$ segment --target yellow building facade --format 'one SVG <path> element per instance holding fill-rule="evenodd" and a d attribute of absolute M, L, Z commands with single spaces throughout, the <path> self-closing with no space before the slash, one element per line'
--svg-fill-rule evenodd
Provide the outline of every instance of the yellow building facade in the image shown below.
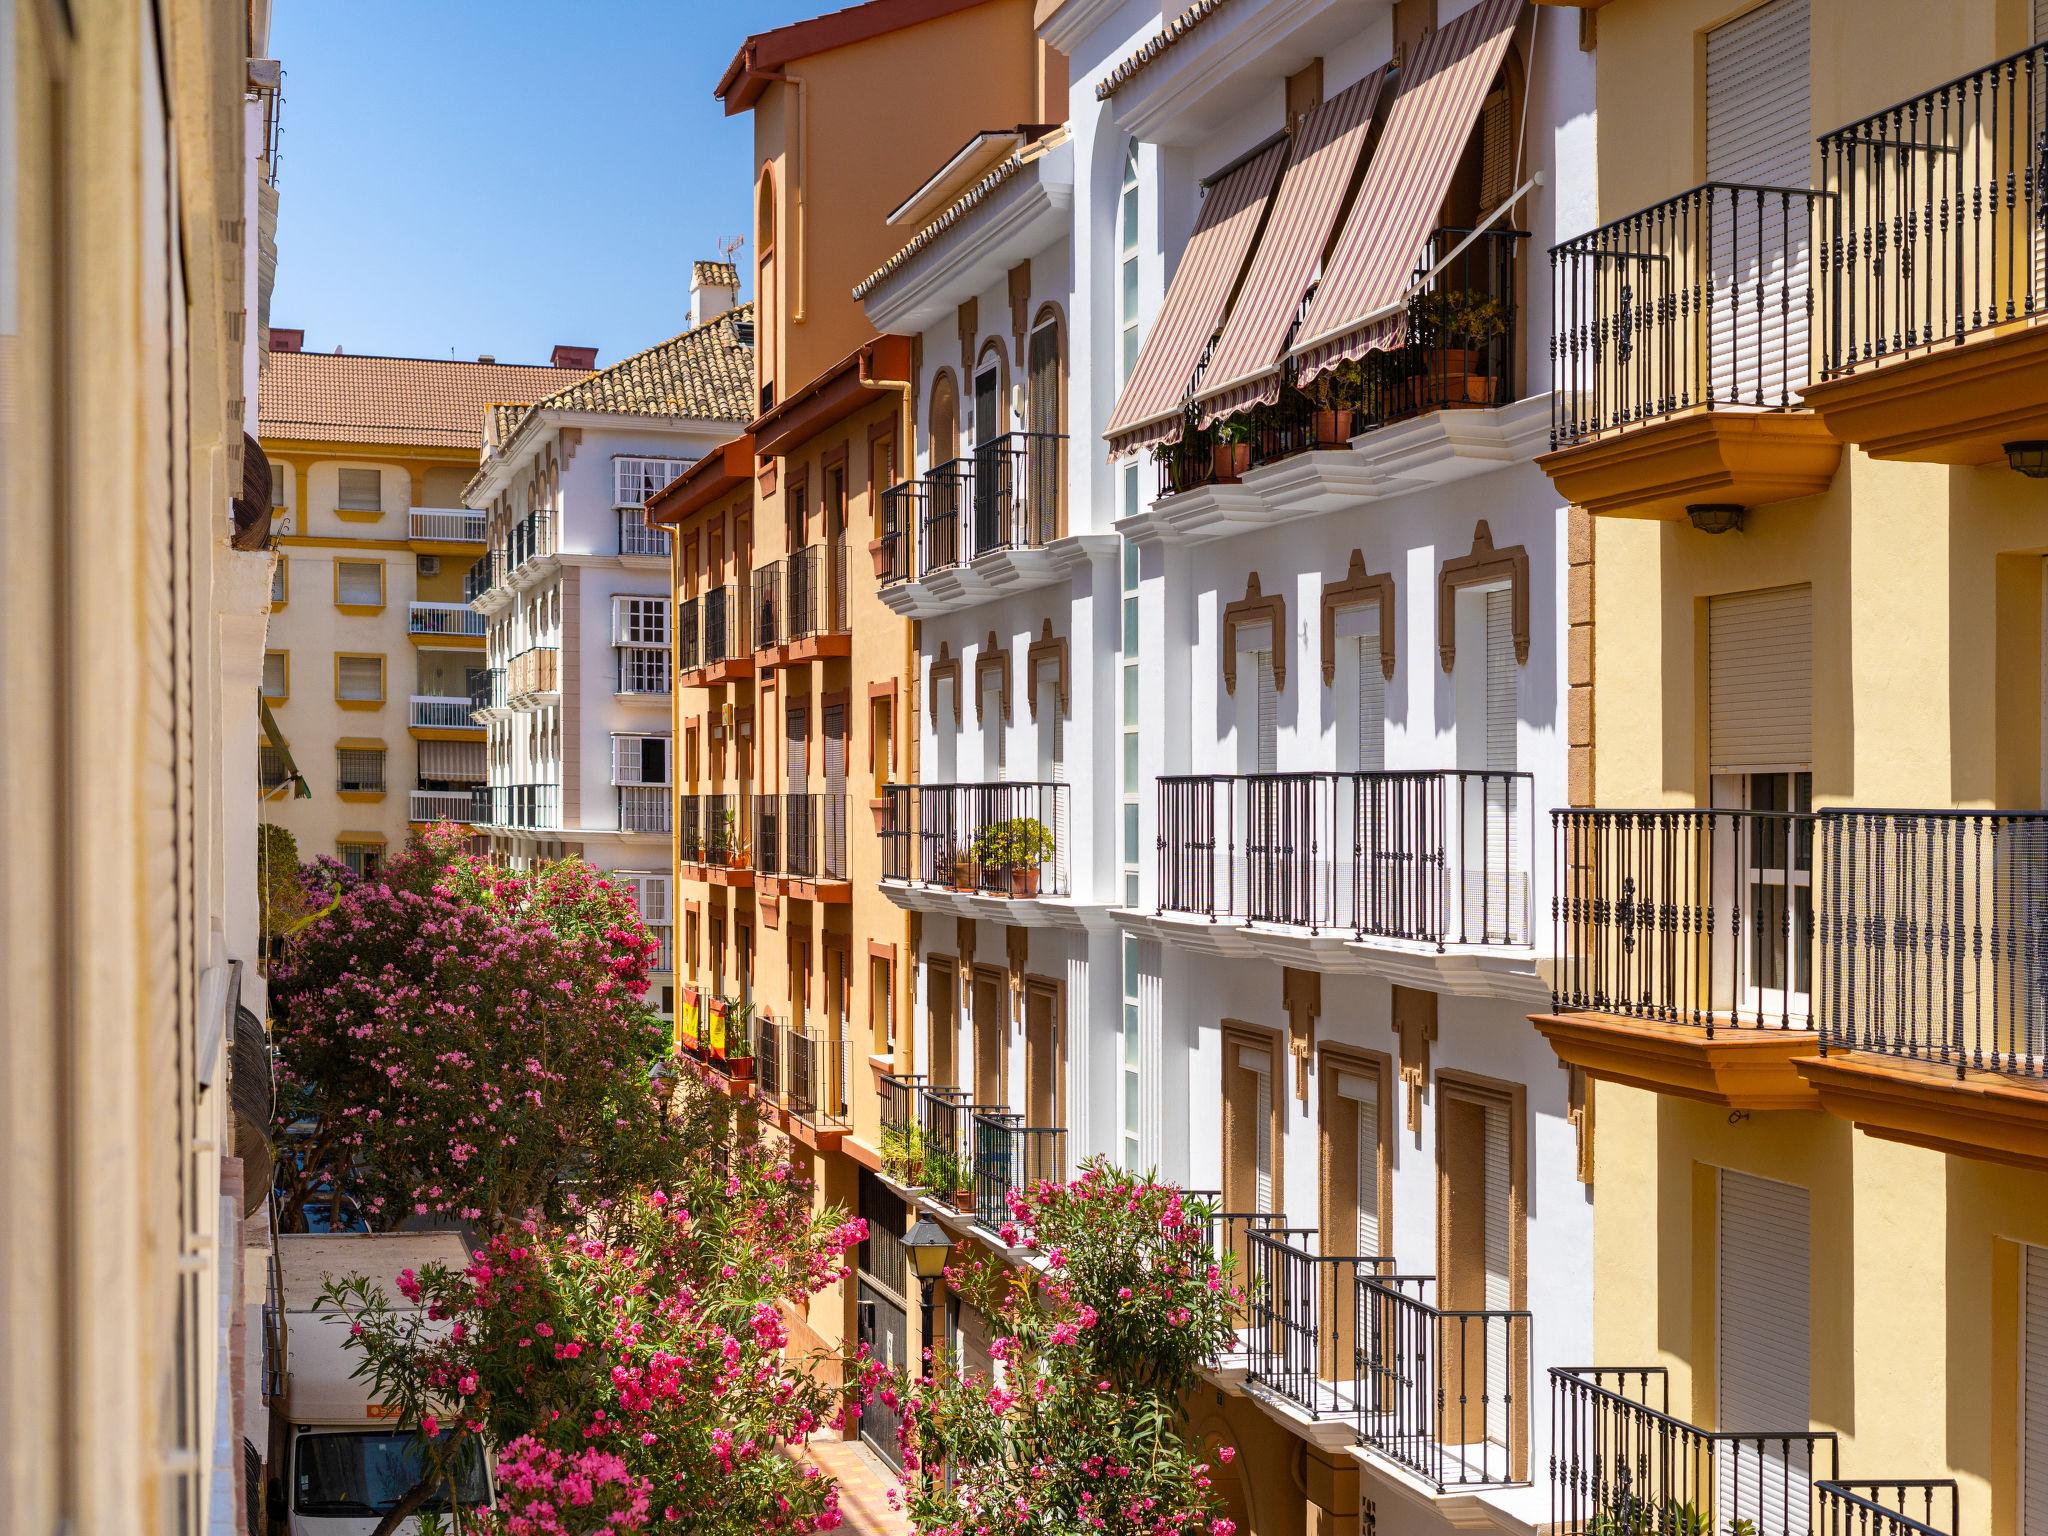
<path fill-rule="evenodd" d="M 1546 469 L 1573 512 L 1569 603 L 1574 807 L 1556 814 L 1555 1007 L 1535 1021 L 1583 1088 L 1595 1196 L 1595 1365 L 1551 1375 L 1555 1527 L 1573 1532 L 1691 1504 L 1719 1531 L 2031 1532 L 2048 1529 L 2048 1093 L 2043 1016 L 2043 603 L 2048 415 L 2040 141 L 2048 8 L 1986 0 L 1945 6 L 1781 0 L 1739 10 L 1707 0 L 1613 0 L 1580 24 L 1597 57 L 1601 225 L 1552 252 L 1560 380 Z"/>

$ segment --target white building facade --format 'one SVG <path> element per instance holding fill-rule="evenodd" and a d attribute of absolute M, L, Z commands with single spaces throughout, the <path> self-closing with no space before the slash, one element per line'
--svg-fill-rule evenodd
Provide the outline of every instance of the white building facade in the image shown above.
<path fill-rule="evenodd" d="M 1211 0 L 1165 22 L 1145 0 L 1072 0 L 1041 13 L 1040 34 L 1070 60 L 1070 121 L 968 149 L 904 223 L 925 228 L 861 292 L 875 325 L 919 337 L 917 481 L 901 489 L 893 607 L 919 621 L 920 751 L 898 899 L 923 912 L 917 1059 L 929 1078 L 1036 1113 L 1015 1063 L 1033 1052 L 1028 1002 L 983 984 L 1018 928 L 1065 973 L 1065 1166 L 1096 1152 L 1215 1195 L 1250 1292 L 1241 1354 L 1217 1368 L 1222 1394 L 1197 1427 L 1245 1452 L 1218 1486 L 1250 1530 L 1300 1528 L 1302 1499 L 1348 1529 L 1530 1528 L 1548 1508 L 1546 1369 L 1591 1357 L 1591 1188 L 1581 1180 L 1585 1098 L 1526 1020 L 1549 1000 L 1550 807 L 1568 803 L 1570 515 L 1535 462 L 1549 432 L 1549 246 L 1594 224 L 1592 63 L 1575 16 L 1507 0 Z M 1013 872 L 961 867 L 977 827 L 1032 813 L 1055 831 L 1033 899 L 999 893 Z M 1059 423 L 1057 516 L 1018 535 L 1008 434 Z M 1034 327 L 1060 317 L 1057 411 L 1035 404 Z M 1069 694 L 1058 732 L 1043 724 L 1055 664 Z M 1002 1081 L 972 1065 L 995 1049 Z"/>
<path fill-rule="evenodd" d="M 665 1016 L 673 1016 L 673 662 L 669 535 L 646 524 L 643 502 L 745 422 L 752 385 L 751 310 L 731 307 L 738 283 L 728 266 L 693 294 L 693 328 L 526 408 L 493 407 L 486 417 L 484 463 L 463 494 L 467 505 L 487 515 L 486 554 L 471 571 L 465 595 L 486 623 L 485 672 L 470 703 L 486 730 L 487 787 L 478 792 L 471 819 L 489 854 L 514 864 L 575 854 L 626 879 L 665 949 L 649 997 Z"/>

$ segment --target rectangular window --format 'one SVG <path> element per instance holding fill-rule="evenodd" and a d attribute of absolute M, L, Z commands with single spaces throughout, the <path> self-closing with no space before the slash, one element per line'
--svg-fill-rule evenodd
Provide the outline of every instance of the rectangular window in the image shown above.
<path fill-rule="evenodd" d="M 344 792 L 385 793 L 385 749 L 373 748 L 337 748 L 337 789 Z"/>
<path fill-rule="evenodd" d="M 337 841 L 337 857 L 355 875 L 362 878 L 372 878 L 380 871 L 382 864 L 383 848 L 381 844 L 343 839 Z"/>
<path fill-rule="evenodd" d="M 271 599 L 273 605 L 283 605 L 288 599 L 288 589 L 287 558 L 281 554 L 276 558 L 273 568 Z"/>
<path fill-rule="evenodd" d="M 892 966 L 886 958 L 871 956 L 869 1012 L 874 1051 L 882 1055 L 893 1055 L 895 1048 Z"/>
<path fill-rule="evenodd" d="M 259 785 L 265 792 L 277 790 L 290 781 L 284 755 L 278 748 L 266 744 L 260 748 L 259 763 Z"/>
<path fill-rule="evenodd" d="M 670 783 L 670 737 L 664 736 L 613 735 L 613 785 L 618 786 L 664 786 Z"/>
<path fill-rule="evenodd" d="M 871 703 L 871 765 L 874 787 L 874 798 L 881 799 L 892 776 L 893 740 L 893 700 L 877 699 Z"/>
<path fill-rule="evenodd" d="M 669 639 L 670 600 L 664 597 L 617 596 L 613 600 L 613 641 L 614 645 L 667 646 Z"/>
<path fill-rule="evenodd" d="M 262 693 L 267 700 L 282 701 L 289 697 L 289 652 L 281 650 L 274 650 L 265 652 L 262 680 Z"/>
<path fill-rule="evenodd" d="M 339 509 L 380 511 L 382 507 L 381 490 L 381 472 L 373 468 L 343 468 L 338 471 L 338 486 L 337 505 Z"/>
<path fill-rule="evenodd" d="M 614 459 L 616 508 L 642 507 L 648 499 L 681 475 L 694 460 L 623 456 Z"/>
<path fill-rule="evenodd" d="M 1141 1141 L 1140 1064 L 1139 941 L 1127 934 L 1123 939 L 1123 1000 L 1121 1098 L 1121 1148 L 1124 1167 L 1135 1170 L 1142 1166 Z"/>
<path fill-rule="evenodd" d="M 384 658 L 380 656 L 344 656 L 337 657 L 337 699 L 347 701 L 380 702 L 385 698 Z"/>
<path fill-rule="evenodd" d="M 336 602 L 344 606 L 379 607 L 384 606 L 384 568 L 381 562 L 336 561 Z"/>
<path fill-rule="evenodd" d="M 620 646 L 615 649 L 617 664 L 617 679 L 616 692 L 621 695 L 668 695 L 671 691 L 670 654 L 666 648 L 655 648 Z"/>
<path fill-rule="evenodd" d="M 620 871 L 612 874 L 609 878 L 629 891 L 643 922 L 661 947 L 648 966 L 652 974 L 670 974 L 674 971 L 673 934 L 672 878 L 667 874 Z"/>

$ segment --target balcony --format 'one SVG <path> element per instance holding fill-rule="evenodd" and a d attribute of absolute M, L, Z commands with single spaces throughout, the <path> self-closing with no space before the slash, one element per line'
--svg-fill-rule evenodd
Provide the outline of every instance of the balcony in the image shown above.
<path fill-rule="evenodd" d="M 1823 180 L 1831 199 L 1819 232 L 1821 356 L 1806 400 L 1833 435 L 1877 458 L 1956 464 L 2000 463 L 2008 443 L 2048 439 L 2048 180 L 2041 170 L 2042 92 L 2048 73 L 2048 43 L 2036 45 L 1819 137 Z"/>
<path fill-rule="evenodd" d="M 1840 459 L 1840 445 L 1804 402 L 1814 301 L 1811 230 L 1832 204 L 1828 195 L 1805 189 L 1706 183 L 1552 248 L 1555 371 L 1550 452 L 1538 461 L 1567 499 L 1599 515 L 1681 518 L 1690 504 L 1731 504 L 1746 507 L 1816 494 L 1828 488 Z"/>
<path fill-rule="evenodd" d="M 667 785 L 617 785 L 617 831 L 636 834 L 668 834 L 672 828 L 674 791 Z"/>
<path fill-rule="evenodd" d="M 741 820 L 749 798 L 735 794 L 682 795 L 679 804 L 680 817 L 679 860 L 709 883 L 735 887 L 752 886 L 753 872 L 748 838 L 752 829 Z"/>
<path fill-rule="evenodd" d="M 555 552 L 556 542 L 553 514 L 544 510 L 535 510 L 513 524 L 506 537 L 504 545 L 504 575 L 507 580 L 514 578 L 532 561 Z"/>
<path fill-rule="evenodd" d="M 883 889 L 901 904 L 923 910 L 986 915 L 1015 923 L 1079 925 L 1078 910 L 1066 905 L 1072 896 L 1070 852 L 1070 786 L 1062 782 L 1007 782 L 886 785 L 882 815 Z"/>
<path fill-rule="evenodd" d="M 1819 1099 L 1793 1063 L 1819 1048 L 1813 1006 L 1816 818 L 1811 812 L 1681 809 L 1554 811 L 1554 970 L 1552 1012 L 1534 1019 L 1562 1060 L 1594 1076 L 1739 1109 L 1814 1108 Z"/>
<path fill-rule="evenodd" d="M 409 821 L 416 823 L 430 823 L 443 820 L 466 825 L 476 819 L 476 804 L 475 791 L 471 789 L 453 790 L 414 789 L 410 794 Z"/>
<path fill-rule="evenodd" d="M 451 509 L 412 507 L 409 512 L 409 539 L 415 543 L 481 545 L 486 537 L 487 514 L 460 508 Z"/>
<path fill-rule="evenodd" d="M 468 703 L 471 722 L 481 726 L 491 713 L 507 708 L 506 669 L 502 667 L 491 667 L 480 671 L 471 684 Z"/>
<path fill-rule="evenodd" d="M 504 556 L 502 550 L 492 550 L 483 555 L 466 570 L 464 580 L 464 601 L 473 604 L 502 582 L 504 571 Z"/>
<path fill-rule="evenodd" d="M 1961 1155 L 2048 1169 L 2048 812 L 1842 810 L 1819 813 L 1815 896 L 1818 1055 L 1795 1064 L 1823 1106 L 1876 1135 Z"/>
<path fill-rule="evenodd" d="M 471 791 L 471 822 L 515 830 L 558 830 L 560 826 L 560 786 L 553 784 L 475 786 Z"/>
<path fill-rule="evenodd" d="M 416 641 L 426 639 L 481 641 L 486 632 L 486 618 L 464 603 L 430 602 L 414 602 L 409 605 L 408 632 Z"/>
<path fill-rule="evenodd" d="M 555 646 L 532 646 L 510 657 L 505 670 L 506 701 L 514 708 L 530 708 L 560 700 L 559 649 Z"/>
<path fill-rule="evenodd" d="M 1369 1318 L 1361 1280 L 1392 1271 L 1392 1258 L 1321 1252 L 1321 1238 L 1316 1228 L 1273 1224 L 1254 1227 L 1245 1232 L 1247 1382 L 1315 1424 L 1330 1420 L 1335 1431 L 1312 1435 L 1323 1443 L 1342 1444 L 1355 1438 L 1362 1404 L 1358 1386 L 1368 1348 Z"/>
<path fill-rule="evenodd" d="M 679 616 L 679 670 L 687 675 L 681 680 L 687 685 L 709 686 L 753 674 L 753 646 L 750 639 L 748 589 L 746 582 L 736 581 L 711 586 L 684 606 L 693 610 L 687 622 Z"/>
<path fill-rule="evenodd" d="M 669 531 L 661 527 L 648 525 L 643 507 L 625 507 L 618 510 L 618 552 L 623 557 L 649 557 L 667 560 L 671 548 Z"/>
<path fill-rule="evenodd" d="M 1379 772 L 1172 776 L 1158 779 L 1157 903 L 1149 925 L 1161 939 L 1232 955 L 1380 974 L 1404 983 L 1479 995 L 1537 997 L 1529 909 L 1534 835 L 1531 776 L 1462 769 Z"/>
<path fill-rule="evenodd" d="M 1047 1181 L 1062 1181 L 1066 1176 L 1066 1130 L 1062 1127 L 1028 1125 L 1023 1114 L 1006 1112 L 985 1112 L 974 1117 L 972 1168 L 975 1224 L 993 1234 L 1010 1220 L 1009 1197 Z"/>
<path fill-rule="evenodd" d="M 770 653 L 763 664 L 775 665 L 830 656 L 850 656 L 846 547 L 843 542 L 808 546 L 755 569 L 749 590 L 754 650 Z"/>
<path fill-rule="evenodd" d="M 1608 1536 L 1622 1532 L 1740 1532 L 1745 1536 L 1956 1536 L 1957 1484 L 1947 1480 L 1842 1481 L 1838 1476 L 1838 1439 L 1833 1433 L 1787 1426 L 1765 1429 L 1736 1425 L 1709 1432 L 1670 1412 L 1668 1372 L 1662 1367 L 1563 1367 L 1550 1370 L 1552 1533 L 1556 1536 Z"/>
<path fill-rule="evenodd" d="M 975 1117 L 1005 1112 L 1003 1106 L 976 1104 L 968 1089 L 929 1084 L 922 1075 L 885 1074 L 881 1080 L 882 1102 L 881 1172 L 909 1199 L 929 1195 L 941 1211 L 959 1215 L 974 1211 Z"/>
<path fill-rule="evenodd" d="M 679 602 L 676 612 L 676 671 L 687 674 L 703 666 L 703 599 L 692 597 Z"/>
<path fill-rule="evenodd" d="M 847 798 L 844 792 L 795 792 L 753 796 L 755 837 L 754 869 L 762 889 L 832 901 L 850 901 L 847 824 Z"/>
<path fill-rule="evenodd" d="M 474 706 L 473 696 L 415 695 L 410 696 L 410 729 L 415 730 L 454 730 L 467 734 L 482 729 L 471 717 Z M 488 687 L 488 673 L 482 686 Z"/>
<path fill-rule="evenodd" d="M 1530 1482 L 1531 1313 L 1520 1309 L 1452 1308 L 1442 1303 L 1438 1276 L 1362 1275 L 1358 1282 L 1364 1346 L 1359 1352 L 1354 1392 L 1359 1406 L 1359 1443 L 1371 1457 L 1382 1458 L 1443 1494 Z"/>
<path fill-rule="evenodd" d="M 672 697 L 671 652 L 665 646 L 614 646 L 615 670 L 614 696 L 622 700 L 666 700 Z"/>
<path fill-rule="evenodd" d="M 815 1024 L 806 1026 L 757 1014 L 753 1026 L 755 1091 L 765 1117 L 809 1147 L 827 1149 L 836 1146 L 850 1127 L 850 1090 L 851 1054 L 844 1039 L 830 1037 Z"/>

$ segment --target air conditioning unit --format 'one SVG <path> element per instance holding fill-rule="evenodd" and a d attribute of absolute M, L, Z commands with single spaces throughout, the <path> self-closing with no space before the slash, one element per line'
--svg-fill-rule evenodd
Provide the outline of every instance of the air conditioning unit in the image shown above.
<path fill-rule="evenodd" d="M 422 577 L 436 577 L 440 574 L 441 564 L 441 557 L 437 555 L 419 555 L 417 559 L 417 574 Z"/>

